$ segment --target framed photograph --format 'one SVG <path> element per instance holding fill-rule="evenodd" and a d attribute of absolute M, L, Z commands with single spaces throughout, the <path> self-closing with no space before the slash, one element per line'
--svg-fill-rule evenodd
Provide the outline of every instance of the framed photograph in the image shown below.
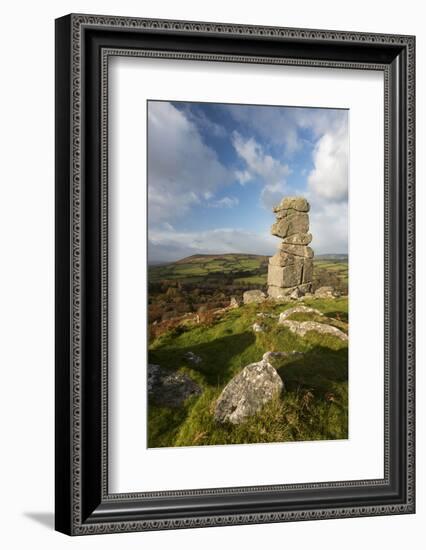
<path fill-rule="evenodd" d="M 414 407 L 414 295 L 415 37 L 408 36 L 71 14 L 56 22 L 56 530 L 74 535 L 415 513 Z"/>

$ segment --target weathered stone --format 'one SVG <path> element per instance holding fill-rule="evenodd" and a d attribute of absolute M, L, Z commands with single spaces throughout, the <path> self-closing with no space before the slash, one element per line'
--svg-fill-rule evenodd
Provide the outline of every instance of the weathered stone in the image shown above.
<path fill-rule="evenodd" d="M 333 326 L 321 323 L 314 321 L 296 321 L 286 319 L 279 324 L 290 329 L 294 333 L 300 336 L 304 337 L 307 332 L 313 331 L 317 332 L 321 334 L 329 334 L 338 338 L 343 341 L 348 341 L 348 337 L 346 333 L 337 328 Z"/>
<path fill-rule="evenodd" d="M 293 244 L 282 243 L 280 246 L 281 251 L 290 254 L 306 258 L 313 258 L 314 254 L 312 248 L 308 246 L 299 245 Z"/>
<path fill-rule="evenodd" d="M 333 298 L 334 296 L 333 288 L 330 286 L 319 287 L 315 292 L 315 297 L 326 298 Z"/>
<path fill-rule="evenodd" d="M 253 331 L 256 332 L 264 332 L 264 326 L 258 323 L 254 323 L 252 326 Z"/>
<path fill-rule="evenodd" d="M 288 290 L 290 289 L 285 289 L 281 287 L 277 287 L 269 284 L 268 289 L 268 296 L 276 300 L 289 301 L 290 301 L 289 295 L 288 294 Z"/>
<path fill-rule="evenodd" d="M 305 258 L 303 264 L 302 283 L 309 283 L 312 281 L 313 275 L 313 260 L 311 259 Z"/>
<path fill-rule="evenodd" d="M 275 314 L 272 313 L 260 312 L 256 314 L 258 315 L 257 316 L 261 318 L 278 318 L 279 316 Z"/>
<path fill-rule="evenodd" d="M 293 307 L 286 310 L 280 314 L 278 323 L 281 323 L 287 319 L 292 315 L 298 313 L 313 314 L 319 316 L 323 316 L 323 313 L 318 310 L 317 309 L 302 305 L 298 305 Z"/>
<path fill-rule="evenodd" d="M 271 230 L 272 235 L 277 236 L 283 238 L 299 233 L 307 233 L 309 229 L 309 218 L 307 213 L 305 213 L 294 211 L 294 213 L 289 214 L 279 219 L 272 225 Z"/>
<path fill-rule="evenodd" d="M 214 416 L 217 421 L 222 423 L 229 422 L 233 424 L 239 424 L 258 412 L 267 403 L 275 397 L 280 395 L 283 390 L 283 383 L 276 370 L 271 364 L 265 361 L 261 361 L 247 366 L 229 382 L 223 390 L 216 403 Z"/>
<path fill-rule="evenodd" d="M 283 238 L 283 242 L 287 244 L 306 245 L 310 244 L 312 240 L 312 235 L 309 233 L 296 233 L 296 234 Z"/>
<path fill-rule="evenodd" d="M 273 210 L 276 216 L 276 222 L 272 225 L 271 234 L 283 238 L 277 253 L 269 259 L 268 274 L 268 295 L 274 299 L 283 300 L 287 295 L 294 299 L 299 299 L 307 292 L 311 292 L 313 275 L 313 250 L 308 246 L 312 239 L 312 235 L 308 233 L 309 227 L 309 204 L 304 197 L 285 197 Z"/>
<path fill-rule="evenodd" d="M 148 364 L 147 371 L 147 383 L 148 395 L 151 391 L 152 393 L 153 388 L 157 381 L 160 374 L 161 369 L 160 365 L 154 364 Z"/>
<path fill-rule="evenodd" d="M 282 199 L 278 205 L 274 207 L 273 211 L 276 212 L 283 210 L 292 209 L 303 212 L 308 212 L 310 208 L 308 201 L 302 197 L 287 197 Z"/>
<path fill-rule="evenodd" d="M 233 296 L 234 297 L 231 297 L 230 303 L 228 307 L 232 309 L 238 308 L 240 305 L 240 303 L 237 298 Z"/>
<path fill-rule="evenodd" d="M 147 386 L 149 399 L 154 403 L 161 406 L 178 407 L 182 405 L 189 397 L 199 395 L 203 392 L 198 384 L 193 380 L 187 374 L 166 369 L 154 364 L 148 364 L 147 375 Z"/>
<path fill-rule="evenodd" d="M 311 288 L 311 283 L 307 284 L 302 284 L 297 286 L 289 287 L 290 288 L 277 287 L 273 285 L 268 285 L 268 295 L 272 298 L 279 300 L 285 300 L 286 299 L 290 300 L 290 296 L 295 289 L 298 288 L 300 292 L 301 298 L 306 292 L 310 292 Z"/>
<path fill-rule="evenodd" d="M 302 279 L 303 262 L 296 262 L 292 265 L 282 267 L 270 265 L 268 271 L 268 285 L 271 285 L 279 287 L 290 287 L 295 286 L 301 283 Z"/>
<path fill-rule="evenodd" d="M 265 293 L 260 290 L 252 290 L 244 292 L 243 297 L 244 304 L 255 303 L 259 303 L 263 302 L 266 298 L 266 297 Z"/>
<path fill-rule="evenodd" d="M 285 253 L 279 250 L 276 254 L 269 258 L 269 264 L 271 265 L 283 267 L 293 265 L 295 262 L 295 257 L 294 255 Z"/>
<path fill-rule="evenodd" d="M 296 300 L 302 297 L 303 297 L 303 292 L 298 288 L 300 287 L 297 287 L 291 292 L 290 297 L 291 299 Z"/>

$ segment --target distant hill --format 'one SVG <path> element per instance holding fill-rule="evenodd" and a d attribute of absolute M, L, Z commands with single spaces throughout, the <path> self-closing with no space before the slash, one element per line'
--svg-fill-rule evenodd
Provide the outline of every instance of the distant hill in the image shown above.
<path fill-rule="evenodd" d="M 237 284 L 266 286 L 269 256 L 262 255 L 235 253 L 227 254 L 198 254 L 189 256 L 170 263 L 153 265 L 149 265 L 149 282 L 154 283 L 171 280 L 187 283 L 197 284 L 201 282 L 209 284 L 214 280 L 220 279 L 223 274 L 228 280 L 232 279 Z M 348 254 L 321 254 L 314 257 L 318 275 L 326 270 L 341 275 L 347 283 L 347 266 Z"/>
<path fill-rule="evenodd" d="M 269 256 L 249 254 L 229 253 L 231 254 L 198 254 L 183 258 L 174 262 L 164 265 L 149 266 L 149 278 L 151 282 L 167 279 L 181 279 L 194 282 L 198 279 L 206 277 L 212 278 L 222 274 L 235 275 L 236 278 L 241 277 L 259 277 L 260 274 L 266 274 Z"/>
<path fill-rule="evenodd" d="M 246 260 L 263 261 L 267 260 L 270 256 L 262 255 L 249 254 L 237 253 L 229 253 L 225 254 L 197 254 L 189 256 L 173 262 L 175 264 L 200 263 L 209 263 L 212 261 L 217 261 L 229 263 L 239 263 Z"/>
<path fill-rule="evenodd" d="M 316 254 L 314 259 L 321 260 L 344 261 L 348 262 L 348 254 L 343 254 L 329 253 L 327 254 Z"/>

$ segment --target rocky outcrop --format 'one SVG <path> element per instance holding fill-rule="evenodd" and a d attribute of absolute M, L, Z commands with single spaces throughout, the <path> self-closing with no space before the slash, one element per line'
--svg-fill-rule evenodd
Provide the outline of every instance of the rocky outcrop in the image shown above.
<path fill-rule="evenodd" d="M 334 291 L 332 287 L 330 286 L 319 287 L 315 292 L 315 296 L 321 298 L 333 298 L 334 296 Z"/>
<path fill-rule="evenodd" d="M 148 371 L 147 382 L 148 396 L 151 401 L 157 405 L 171 407 L 180 407 L 190 396 L 200 395 L 202 391 L 199 385 L 186 374 L 162 368 L 160 365 L 152 364 L 148 364 Z"/>
<path fill-rule="evenodd" d="M 309 233 L 309 203 L 302 197 L 286 197 L 273 210 L 276 216 L 276 221 L 272 226 L 271 231 L 272 235 L 279 237 L 281 241 L 277 253 L 270 258 L 268 269 L 268 296 L 277 299 L 289 296 L 297 298 L 311 291 L 313 274 L 313 250 L 309 246 L 313 236 Z"/>
<path fill-rule="evenodd" d="M 256 332 L 264 332 L 264 326 L 258 323 L 254 323 L 252 326 L 253 331 Z"/>
<path fill-rule="evenodd" d="M 348 341 L 348 335 L 339 329 L 333 326 L 327 324 L 321 323 L 314 321 L 299 321 L 284 319 L 286 320 L 279 320 L 279 324 L 287 328 L 292 332 L 300 336 L 304 337 L 307 332 L 313 331 L 317 332 L 321 334 L 329 334 L 338 338 L 343 341 Z"/>
<path fill-rule="evenodd" d="M 281 323 L 292 315 L 298 313 L 313 314 L 319 316 L 323 316 L 324 314 L 318 310 L 317 309 L 302 305 L 298 305 L 296 306 L 288 309 L 281 313 L 279 317 L 279 323 Z"/>
<path fill-rule="evenodd" d="M 230 300 L 230 303 L 228 307 L 231 309 L 235 309 L 240 307 L 240 303 L 238 299 L 234 296 L 232 296 Z"/>
<path fill-rule="evenodd" d="M 233 424 L 239 424 L 259 411 L 265 404 L 269 402 L 275 397 L 280 395 L 283 390 L 283 383 L 275 368 L 269 362 L 263 361 L 250 364 L 232 379 L 223 390 L 216 403 L 214 416 L 217 421 L 222 423 L 229 422 Z"/>
<path fill-rule="evenodd" d="M 260 303 L 264 301 L 265 301 L 266 297 L 265 293 L 260 290 L 250 290 L 243 293 L 243 300 L 244 304 L 256 303 Z"/>

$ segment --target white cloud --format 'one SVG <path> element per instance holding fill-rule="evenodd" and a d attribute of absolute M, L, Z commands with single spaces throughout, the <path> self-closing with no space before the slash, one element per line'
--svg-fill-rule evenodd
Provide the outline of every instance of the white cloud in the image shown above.
<path fill-rule="evenodd" d="M 314 169 L 309 173 L 308 180 L 308 184 L 309 190 L 319 197 L 334 201 L 343 201 L 347 200 L 348 194 L 348 135 L 346 122 L 337 128 L 329 130 L 321 136 L 314 147 L 313 156 Z"/>
<path fill-rule="evenodd" d="M 284 156 L 291 156 L 302 148 L 305 140 L 299 131 L 305 129 L 311 130 L 314 136 L 318 137 L 341 124 L 342 120 L 346 120 L 347 114 L 346 110 L 319 108 L 259 106 L 255 107 L 239 105 L 233 105 L 224 107 L 234 120 L 248 126 L 260 137 L 281 147 Z"/>
<path fill-rule="evenodd" d="M 235 173 L 234 175 L 241 185 L 243 185 L 252 179 L 252 176 L 249 171 L 245 170 L 241 171 L 235 171 Z"/>
<path fill-rule="evenodd" d="M 282 197 L 286 192 L 286 178 L 291 172 L 288 165 L 266 153 L 261 146 L 254 138 L 244 139 L 238 132 L 234 131 L 232 137 L 232 143 L 237 153 L 246 163 L 247 169 L 242 172 L 243 176 L 240 180 L 245 182 L 256 177 L 261 180 L 263 187 L 261 193 L 261 199 L 264 206 L 269 209 L 275 204 L 280 201 Z"/>
<path fill-rule="evenodd" d="M 300 148 L 301 144 L 298 135 L 297 125 L 294 120 L 293 109 L 284 109 L 280 107 L 275 108 L 272 106 L 262 106 L 254 107 L 241 105 L 239 106 L 234 105 L 225 107 L 233 118 L 237 121 L 246 125 L 254 130 L 263 138 L 274 142 L 283 146 L 283 152 L 291 154 Z"/>
<path fill-rule="evenodd" d="M 148 130 L 149 134 L 148 159 L 148 185 L 149 217 L 150 225 L 184 217 L 192 206 L 214 196 L 215 192 L 223 186 L 232 181 L 232 175 L 220 162 L 214 150 L 204 144 L 195 124 L 188 119 L 183 113 L 167 102 L 149 102 L 148 111 Z"/>
<path fill-rule="evenodd" d="M 238 206 L 240 200 L 236 197 L 230 197 L 226 196 L 222 198 L 212 202 L 208 204 L 209 207 L 218 208 L 232 208 Z"/>
<path fill-rule="evenodd" d="M 277 182 L 269 184 L 265 184 L 261 192 L 261 199 L 263 204 L 268 210 L 272 210 L 273 206 L 277 205 L 288 192 L 284 183 L 282 182 Z"/>
<path fill-rule="evenodd" d="M 253 233 L 238 229 L 223 228 L 199 232 L 184 232 L 150 231 L 148 247 L 149 263 L 164 261 L 174 261 L 195 254 L 246 253 L 269 255 L 273 254 L 277 245 L 277 240 L 266 232 L 262 234 Z"/>
<path fill-rule="evenodd" d="M 307 197 L 311 205 L 310 219 L 313 238 L 312 245 L 316 254 L 331 253 L 348 253 L 348 161 L 349 151 L 348 136 L 347 111 L 339 111 L 331 112 L 324 110 L 311 123 L 318 135 L 312 154 L 313 168 L 309 173 L 307 179 Z M 300 123 L 305 123 L 302 119 Z"/>
<path fill-rule="evenodd" d="M 239 156 L 246 162 L 249 173 L 251 173 L 262 178 L 265 182 L 272 183 L 282 182 L 291 173 L 288 165 L 282 163 L 278 160 L 269 155 L 264 152 L 260 144 L 258 144 L 254 138 L 244 139 L 238 132 L 234 131 L 232 135 L 232 142 L 235 149 Z"/>
<path fill-rule="evenodd" d="M 203 129 L 203 130 L 216 137 L 222 138 L 226 137 L 227 133 L 224 127 L 208 118 L 203 111 L 191 109 L 188 104 L 184 104 L 186 108 L 185 109 L 185 117 L 193 123 L 198 127 Z"/>
<path fill-rule="evenodd" d="M 317 200 L 311 204 L 310 219 L 310 231 L 313 235 L 312 246 L 316 254 L 335 253 L 348 253 L 348 206 L 347 202 L 339 202 L 321 201 Z"/>

